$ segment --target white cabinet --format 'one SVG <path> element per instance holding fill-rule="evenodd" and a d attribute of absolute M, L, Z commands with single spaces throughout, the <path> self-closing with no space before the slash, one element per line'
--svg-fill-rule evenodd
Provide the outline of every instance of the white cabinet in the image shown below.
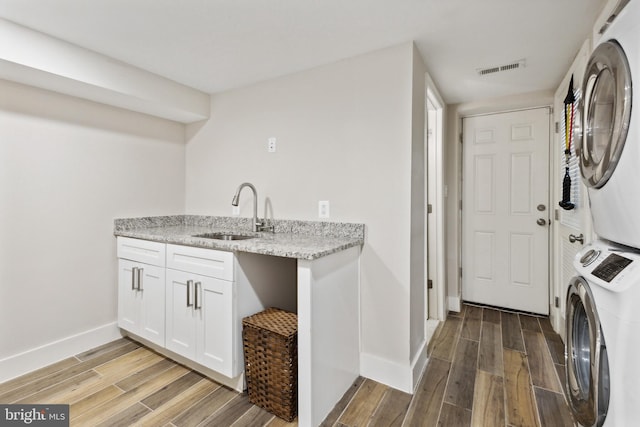
<path fill-rule="evenodd" d="M 118 280 L 118 323 L 119 327 L 159 345 L 164 345 L 165 339 L 165 267 L 165 245 L 160 243 L 128 238 L 118 238 L 119 271 Z"/>
<path fill-rule="evenodd" d="M 118 325 L 124 330 L 155 345 L 155 350 L 197 369 L 206 368 L 203 372 L 214 371 L 233 381 L 215 379 L 241 391 L 243 384 L 241 375 L 244 369 L 242 338 L 242 318 L 256 313 L 267 307 L 279 307 L 294 312 L 296 308 L 296 260 L 255 254 L 237 253 L 135 239 L 119 236 L 117 242 L 119 263 L 118 308 Z"/>
<path fill-rule="evenodd" d="M 166 296 L 166 348 L 229 377 L 235 377 L 241 373 L 242 367 L 239 361 L 238 344 L 241 340 L 236 327 L 237 313 L 235 308 L 234 257 L 232 253 L 220 251 L 174 245 L 167 245 Z"/>

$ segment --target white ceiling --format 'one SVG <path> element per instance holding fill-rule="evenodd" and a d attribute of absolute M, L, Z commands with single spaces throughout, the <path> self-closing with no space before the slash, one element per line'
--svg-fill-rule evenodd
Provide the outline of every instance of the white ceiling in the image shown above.
<path fill-rule="evenodd" d="M 595 19 L 604 5 L 604 0 L 54 0 L 0 0 L 0 16 L 12 21 L 169 78 L 208 93 L 218 92 L 310 68 L 413 39 L 446 103 L 466 102 L 538 90 L 555 89 L 584 40 L 589 36 Z M 476 69 L 508 63 L 525 58 L 526 68 L 479 77 Z"/>

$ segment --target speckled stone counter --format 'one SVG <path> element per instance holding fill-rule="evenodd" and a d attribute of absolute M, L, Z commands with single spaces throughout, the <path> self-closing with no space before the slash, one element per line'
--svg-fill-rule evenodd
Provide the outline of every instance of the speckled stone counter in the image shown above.
<path fill-rule="evenodd" d="M 268 223 L 275 228 L 275 233 L 267 232 L 255 233 L 251 231 L 251 218 L 183 215 L 167 216 L 115 219 L 114 224 L 114 235 L 167 243 L 221 250 L 245 252 L 300 259 L 312 260 L 359 245 L 364 244 L 364 224 L 311 221 L 273 220 Z M 193 235 L 212 232 L 229 233 L 256 236 L 250 239 L 229 241 L 197 237 Z"/>
<path fill-rule="evenodd" d="M 274 225 L 275 232 L 251 233 L 251 218 L 178 215 L 171 216 L 122 219 L 115 219 L 114 235 L 118 236 L 213 249 L 269 255 L 274 257 L 248 257 L 250 262 L 267 265 L 270 273 L 254 275 L 251 282 L 264 290 L 272 272 L 284 270 L 285 281 L 295 281 L 295 302 L 298 319 L 298 423 L 301 427 L 318 426 L 360 375 L 360 335 L 359 313 L 360 291 L 360 254 L 365 232 L 363 224 L 309 221 L 273 220 L 267 225 Z M 227 241 L 194 237 L 193 235 L 212 232 L 255 235 L 252 239 Z M 226 378 L 231 384 L 225 383 L 223 374 L 217 376 L 223 378 L 223 384 L 234 387 L 234 379 Z M 276 288 L 269 288 L 265 292 L 272 296 Z M 276 256 L 295 259 L 294 263 Z M 291 295 L 293 291 L 286 282 L 285 286 Z M 277 264 L 287 264 L 284 268 Z M 295 273 L 291 271 L 295 263 Z"/>

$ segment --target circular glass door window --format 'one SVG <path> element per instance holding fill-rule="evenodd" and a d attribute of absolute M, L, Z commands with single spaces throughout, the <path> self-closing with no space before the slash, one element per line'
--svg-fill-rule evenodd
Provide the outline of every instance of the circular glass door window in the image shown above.
<path fill-rule="evenodd" d="M 608 411 L 610 392 L 610 382 L 608 358 L 605 341 L 591 292 L 588 286 L 582 279 L 574 278 L 571 283 L 567 300 L 566 349 L 565 355 L 566 363 L 567 397 L 575 419 L 583 426 L 603 426 Z"/>
<path fill-rule="evenodd" d="M 604 186 L 611 176 L 619 160 L 627 136 L 630 119 L 632 99 L 632 84 L 630 71 L 626 56 L 618 43 L 613 39 L 598 46 L 592 54 L 587 65 L 583 86 L 584 101 L 582 115 L 584 122 L 583 129 L 582 146 L 580 152 L 580 169 L 586 185 L 591 187 L 598 188 Z"/>

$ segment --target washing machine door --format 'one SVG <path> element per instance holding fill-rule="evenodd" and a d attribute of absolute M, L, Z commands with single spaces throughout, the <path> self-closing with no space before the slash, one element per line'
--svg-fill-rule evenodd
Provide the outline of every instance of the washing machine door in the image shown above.
<path fill-rule="evenodd" d="M 613 39 L 601 44 L 593 51 L 586 68 L 582 89 L 583 97 L 581 109 L 582 113 L 582 142 L 579 151 L 580 168 L 585 184 L 590 187 L 599 188 L 605 185 L 616 167 L 626 140 L 630 120 L 632 100 L 632 87 L 631 74 L 626 56 L 621 46 Z"/>
<path fill-rule="evenodd" d="M 587 281 L 581 277 L 576 277 L 571 280 L 567 298 L 565 357 L 566 361 L 566 388 L 569 404 L 576 420 L 584 427 L 602 426 L 608 410 L 610 390 L 609 381 L 609 368 L 605 342 L 595 304 Z"/>

